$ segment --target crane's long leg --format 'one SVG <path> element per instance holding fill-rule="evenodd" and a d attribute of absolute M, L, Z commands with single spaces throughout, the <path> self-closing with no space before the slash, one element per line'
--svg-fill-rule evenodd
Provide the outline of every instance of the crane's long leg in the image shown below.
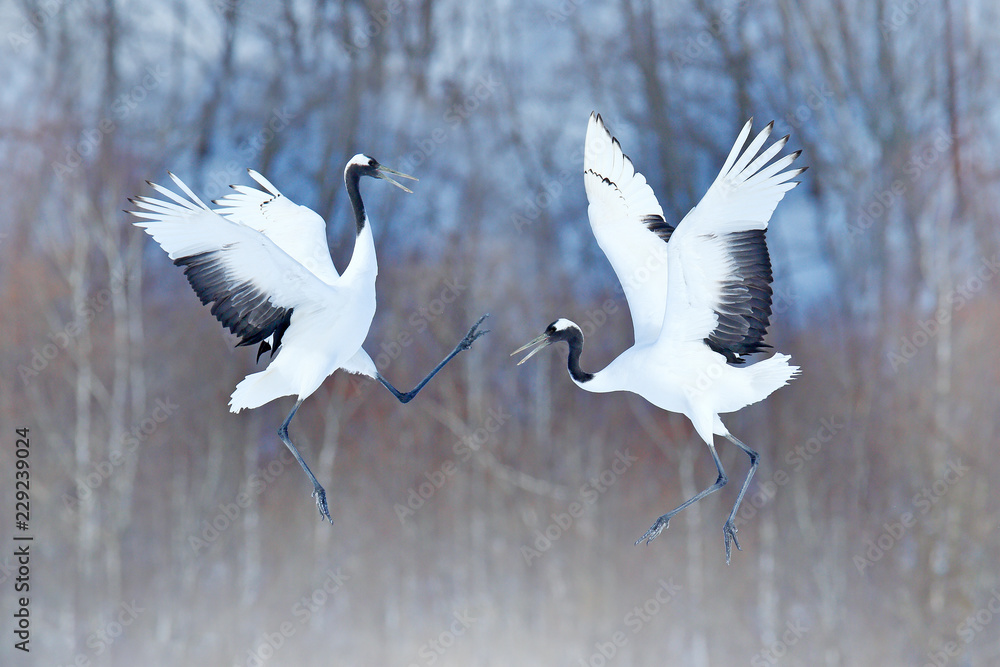
<path fill-rule="evenodd" d="M 718 471 L 718 478 L 712 485 L 697 494 L 673 510 L 659 517 L 645 534 L 636 541 L 636 546 L 645 540 L 647 544 L 669 526 L 669 521 L 674 515 L 708 495 L 724 486 L 728 480 L 716 450 L 713 443 L 707 443 Z"/>
<path fill-rule="evenodd" d="M 316 499 L 316 503 L 322 519 L 326 519 L 332 524 L 333 522 L 328 509 L 325 490 L 320 484 L 304 460 L 295 446 L 288 437 L 287 429 L 291 421 L 303 401 L 300 398 L 295 404 L 288 416 L 280 427 L 278 432 L 279 436 L 286 446 L 291 452 L 313 484 L 314 490 L 311 495 Z"/>
<path fill-rule="evenodd" d="M 376 373 L 376 379 L 384 386 L 403 404 L 407 403 L 414 398 L 421 389 L 453 358 L 461 352 L 468 349 L 475 340 L 489 332 L 489 330 L 478 331 L 478 328 L 489 315 L 488 313 L 483 316 L 472 326 L 467 334 L 449 354 L 422 380 L 410 392 L 401 392 L 385 379 L 380 373 Z"/>
<path fill-rule="evenodd" d="M 724 531 L 726 551 L 726 559 L 728 564 L 730 560 L 731 550 L 731 540 L 738 550 L 742 550 L 736 537 L 737 528 L 735 528 L 734 521 L 736 514 L 753 476 L 758 466 L 759 458 L 759 453 L 752 449 L 730 434 L 726 434 L 726 438 L 745 452 L 750 457 L 751 467 L 745 479 L 741 489 L 730 514 L 724 526 Z"/>

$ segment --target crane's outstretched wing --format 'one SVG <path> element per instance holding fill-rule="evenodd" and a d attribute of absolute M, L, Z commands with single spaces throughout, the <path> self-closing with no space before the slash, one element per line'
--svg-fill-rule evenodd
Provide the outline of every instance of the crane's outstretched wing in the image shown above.
<path fill-rule="evenodd" d="M 584 177 L 589 204 L 588 213 L 592 229 L 600 246 L 608 258 L 623 288 L 633 321 L 636 345 L 655 342 L 661 330 L 666 302 L 668 278 L 668 241 L 674 228 L 665 221 L 662 209 L 643 175 L 635 171 L 631 161 L 622 151 L 619 142 L 608 132 L 599 114 L 591 113 L 585 142 Z"/>
<path fill-rule="evenodd" d="M 191 285 L 204 304 L 213 303 L 211 313 L 229 330 L 241 338 L 237 346 L 252 345 L 274 336 L 275 348 L 280 344 L 280 338 L 289 325 L 294 309 L 304 306 L 337 303 L 337 289 L 322 281 L 263 234 L 251 228 L 228 219 L 209 209 L 178 177 L 169 175 L 190 200 L 156 184 L 149 185 L 168 199 L 140 197 L 130 200 L 139 210 L 129 212 L 145 221 L 133 223 L 143 229 L 166 251 L 175 264 L 182 267 Z"/>
<path fill-rule="evenodd" d="M 273 184 L 255 170 L 248 169 L 249 175 L 265 190 L 239 185 L 229 186 L 235 191 L 213 202 L 218 206 L 217 212 L 228 219 L 247 226 L 263 234 L 276 245 L 326 283 L 335 284 L 340 277 L 331 259 L 326 233 L 326 224 L 322 217 L 307 207 L 296 204 L 281 194 Z"/>
<path fill-rule="evenodd" d="M 771 266 L 765 239 L 767 224 L 777 204 L 799 182 L 790 180 L 806 169 L 786 170 L 801 152 L 795 152 L 768 164 L 787 143 L 787 135 L 757 155 L 774 127 L 772 122 L 743 150 L 750 133 L 752 119 L 744 126 L 719 174 L 699 204 L 686 215 L 673 232 L 668 245 L 669 277 L 665 312 L 660 340 L 674 342 L 702 340 L 731 363 L 743 363 L 741 356 L 767 347 L 762 340 L 768 326 L 771 312 Z"/>

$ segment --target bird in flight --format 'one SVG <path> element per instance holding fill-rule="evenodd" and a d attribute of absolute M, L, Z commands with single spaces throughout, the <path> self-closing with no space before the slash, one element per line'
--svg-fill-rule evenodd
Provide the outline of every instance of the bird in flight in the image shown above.
<path fill-rule="evenodd" d="M 362 346 L 375 315 L 377 263 L 372 230 L 358 185 L 363 176 L 384 180 L 408 192 L 412 191 L 391 177 L 416 179 L 383 166 L 373 158 L 358 153 L 347 164 L 343 175 L 356 222 L 356 239 L 351 259 L 342 276 L 337 272 L 330 255 L 324 219 L 315 212 L 286 198 L 261 174 L 249 169 L 249 174 L 264 190 L 233 185 L 234 192 L 212 203 L 218 208 L 207 207 L 176 175 L 169 175 L 185 197 L 157 184 L 147 182 L 163 199 L 140 197 L 128 200 L 139 210 L 129 212 L 143 221 L 134 223 L 152 237 L 184 273 L 203 304 L 212 303 L 211 313 L 240 340 L 236 346 L 259 345 L 257 360 L 269 350 L 271 359 L 266 369 L 249 375 L 236 386 L 229 405 L 232 412 L 258 407 L 282 396 L 295 395 L 297 400 L 279 429 L 279 436 L 309 477 L 320 516 L 332 523 L 325 491 L 287 434 L 288 426 L 302 402 L 338 369 L 376 379 L 402 403 L 408 403 L 445 364 L 488 331 L 479 329 L 487 314 L 480 318 L 451 352 L 409 392 L 398 391 L 379 371 Z"/>
<path fill-rule="evenodd" d="M 677 224 L 668 223 L 652 190 L 596 114 L 591 114 L 585 142 L 584 177 L 591 228 L 623 287 L 634 326 L 634 344 L 596 374 L 582 370 L 580 362 L 584 341 L 581 328 L 563 317 L 549 325 L 542 334 L 511 355 L 533 348 L 519 365 L 544 348 L 562 340 L 569 344 L 568 371 L 575 384 L 590 392 L 630 391 L 662 409 L 686 415 L 709 449 L 719 474 L 715 483 L 660 517 L 635 544 L 648 543 L 661 533 L 675 514 L 725 485 L 728 480 L 714 445 L 715 434 L 727 439 L 749 456 L 751 465 L 729 517 L 723 526 L 727 565 L 730 560 L 732 543 L 741 551 L 733 521 L 759 462 L 759 454 L 729 432 L 719 417 L 763 400 L 794 377 L 800 370 L 782 353 L 745 366 L 746 356 L 770 347 L 762 342 L 771 316 L 772 272 L 765 237 L 769 219 L 781 198 L 798 183 L 791 180 L 806 169 L 788 169 L 800 151 L 775 159 L 787 142 L 787 136 L 760 152 L 772 130 L 772 122 L 748 144 L 752 120 L 744 125 L 720 172 L 700 202 Z"/>

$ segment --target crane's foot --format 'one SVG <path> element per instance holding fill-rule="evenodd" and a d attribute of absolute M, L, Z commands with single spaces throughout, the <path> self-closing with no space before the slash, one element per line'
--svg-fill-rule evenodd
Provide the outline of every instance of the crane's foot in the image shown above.
<path fill-rule="evenodd" d="M 489 315 L 489 312 L 480 318 L 470 329 L 469 331 L 463 339 L 458 345 L 458 349 L 463 351 L 469 349 L 475 340 L 476 340 L 490 331 L 491 330 L 479 330 L 480 326 Z"/>
<path fill-rule="evenodd" d="M 654 539 L 664 530 L 668 527 L 670 515 L 663 515 L 657 519 L 651 527 L 647 530 L 645 534 L 636 541 L 634 545 L 638 545 L 645 540 L 647 545 Z"/>
<path fill-rule="evenodd" d="M 316 504 L 320 514 L 321 520 L 325 519 L 332 524 L 334 523 L 330 515 L 325 491 L 322 487 L 317 484 L 314 488 L 312 495 L 316 500 Z"/>
<path fill-rule="evenodd" d="M 737 530 L 731 520 L 727 520 L 723 527 L 725 540 L 726 558 L 727 566 L 730 562 L 732 544 L 735 544 L 737 550 L 742 551 L 736 536 Z"/>

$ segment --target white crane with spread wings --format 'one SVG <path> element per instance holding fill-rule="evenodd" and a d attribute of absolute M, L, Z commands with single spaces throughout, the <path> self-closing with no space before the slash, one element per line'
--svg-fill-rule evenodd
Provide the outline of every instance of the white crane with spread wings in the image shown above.
<path fill-rule="evenodd" d="M 767 347 L 763 342 L 771 312 L 771 267 L 765 237 L 768 222 L 779 200 L 798 183 L 791 180 L 805 169 L 788 169 L 800 152 L 772 161 L 786 144 L 787 136 L 760 152 L 773 127 L 771 123 L 746 146 L 752 123 L 746 122 L 719 174 L 699 204 L 676 225 L 667 222 L 651 188 L 605 127 L 600 116 L 592 113 L 586 136 L 584 174 L 592 230 L 622 284 L 632 317 L 635 343 L 598 373 L 583 372 L 579 362 L 583 346 L 583 330 L 569 319 L 557 319 L 539 336 L 512 354 L 537 346 L 519 364 L 554 342 L 565 341 L 569 344 L 568 370 L 573 382 L 590 392 L 630 391 L 662 409 L 686 415 L 709 448 L 719 473 L 716 482 L 658 519 L 635 544 L 656 538 L 675 514 L 725 485 L 728 481 L 714 444 L 714 435 L 723 436 L 750 456 L 751 466 L 724 527 L 727 564 L 733 542 L 739 550 L 734 519 L 758 464 L 759 454 L 729 433 L 719 417 L 765 399 L 799 372 L 787 355 L 778 354 L 744 367 L 745 356 Z"/>
<path fill-rule="evenodd" d="M 377 268 L 374 239 L 358 186 L 361 176 L 383 179 L 410 193 L 390 175 L 417 180 L 388 168 L 360 153 L 346 164 L 344 178 L 356 221 L 356 239 L 351 261 L 341 276 L 331 260 L 324 219 L 308 208 L 293 203 L 255 170 L 248 173 L 264 190 L 233 185 L 235 192 L 215 202 L 216 210 L 204 204 L 177 176 L 169 175 L 186 197 L 153 183 L 148 184 L 166 199 L 139 197 L 129 200 L 139 210 L 130 212 L 144 221 L 133 223 L 147 232 L 183 271 L 204 305 L 212 302 L 211 314 L 240 339 L 236 346 L 259 344 L 257 358 L 269 350 L 272 358 L 267 368 L 243 378 L 231 396 L 230 410 L 253 409 L 282 396 L 294 395 L 298 398 L 278 433 L 310 479 L 320 516 L 332 522 L 324 490 L 288 436 L 288 426 L 302 402 L 338 369 L 375 378 L 405 404 L 448 362 L 486 332 L 479 329 L 485 314 L 450 353 L 410 392 L 397 391 L 378 371 L 370 356 L 362 348 L 376 310 L 375 287 Z"/>

